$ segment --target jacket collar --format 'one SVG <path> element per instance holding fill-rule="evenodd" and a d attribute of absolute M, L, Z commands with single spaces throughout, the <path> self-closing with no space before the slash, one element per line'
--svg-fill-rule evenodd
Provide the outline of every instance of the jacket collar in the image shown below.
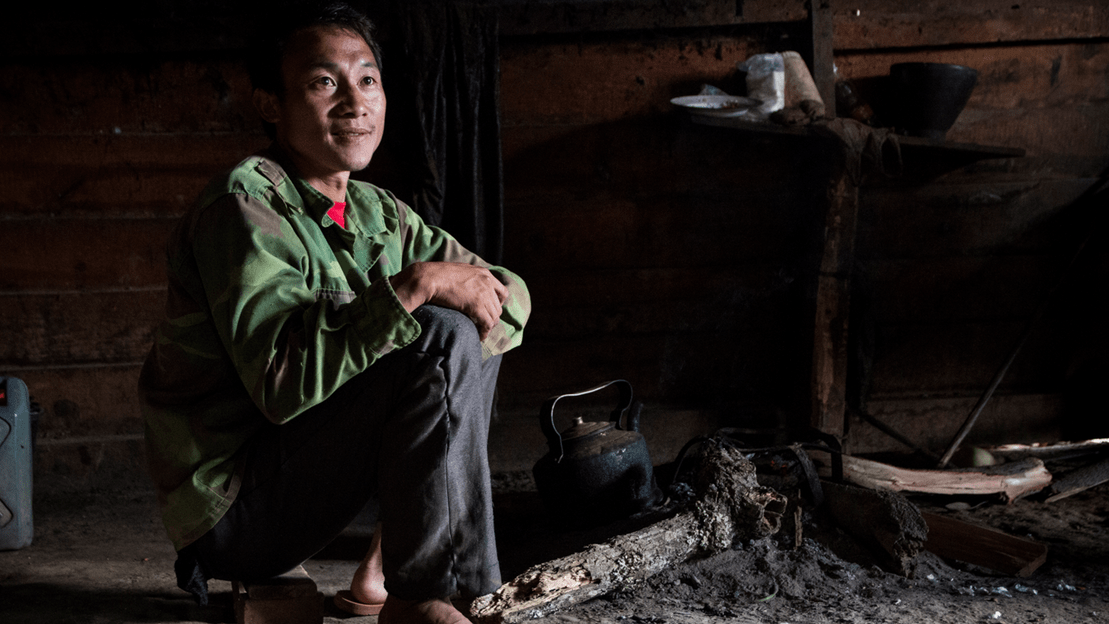
<path fill-rule="evenodd" d="M 298 175 L 295 167 L 285 153 L 275 144 L 259 153 L 264 159 L 258 170 L 273 183 L 288 205 L 295 210 L 303 212 L 320 224 L 321 228 L 339 227 L 327 214 L 334 202 Z M 348 181 L 346 197 L 346 231 L 371 237 L 388 230 L 379 194 L 369 192 L 353 178 Z"/>

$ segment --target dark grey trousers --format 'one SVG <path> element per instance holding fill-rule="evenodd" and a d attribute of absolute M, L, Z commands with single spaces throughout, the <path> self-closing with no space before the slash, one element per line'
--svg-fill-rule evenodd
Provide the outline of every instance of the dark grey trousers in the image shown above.
<path fill-rule="evenodd" d="M 494 591 L 501 584 L 493 526 L 487 450 L 488 429 L 500 356 L 483 361 L 478 335 L 473 322 L 459 312 L 425 305 L 413 313 L 423 330 L 417 342 L 383 357 L 324 402 L 282 426 L 267 426 L 245 449 L 245 472 L 238 497 L 218 525 L 180 553 L 177 568 L 179 585 L 188 584 L 185 576 L 256 581 L 278 575 L 310 558 L 337 536 L 370 501 L 378 501 L 383 529 L 383 557 L 387 591 L 401 599 L 425 599 L 461 593 L 473 597 Z"/>

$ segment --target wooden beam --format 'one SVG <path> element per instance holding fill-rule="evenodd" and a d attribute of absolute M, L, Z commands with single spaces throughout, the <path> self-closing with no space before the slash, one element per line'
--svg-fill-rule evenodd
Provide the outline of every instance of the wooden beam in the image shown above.
<path fill-rule="evenodd" d="M 781 22 L 800 22 L 806 18 L 805 0 L 781 0 L 774 2 L 723 0 L 690 0 L 678 3 L 662 0 L 565 0 L 557 2 L 535 2 L 527 0 L 500 0 L 494 3 L 499 9 L 501 34 L 509 36 L 545 34 L 686 28 Z"/>
<path fill-rule="evenodd" d="M 833 46 L 834 30 L 832 0 L 811 0 L 809 18 L 812 40 L 812 55 L 810 65 L 814 81 L 825 106 L 825 118 L 836 118 L 835 95 L 834 86 L 835 80 Z"/>
<path fill-rule="evenodd" d="M 924 545 L 927 550 L 941 557 L 969 563 L 1014 576 L 1025 577 L 1030 575 L 1046 561 L 1048 547 L 1032 540 L 1012 536 L 988 527 L 984 527 L 930 512 L 921 512 L 928 526 L 928 538 Z"/>
<path fill-rule="evenodd" d="M 865 487 L 877 490 L 901 491 L 953 495 L 977 495 L 1000 494 L 1010 501 L 1043 489 L 1051 483 L 1052 477 L 1040 460 L 1034 458 L 1013 463 L 970 470 L 922 470 L 901 468 L 870 460 L 843 455 L 843 480 Z M 820 451 L 809 451 L 810 457 L 821 466 L 821 476 L 830 476 L 830 455 Z"/>
<path fill-rule="evenodd" d="M 1009 460 L 1037 457 L 1043 459 L 1070 457 L 1105 452 L 1109 451 L 1109 437 L 1089 440 L 1072 442 L 1068 441 L 1039 444 L 1011 444 L 989 447 L 985 447 L 992 455 Z"/>
<path fill-rule="evenodd" d="M 0 326 L 8 339 L 0 342 L 0 365 L 45 368 L 62 363 L 98 365 L 141 362 L 149 351 L 155 328 L 164 315 L 166 296 L 163 288 L 145 288 L 138 290 L 12 294 L 0 294 Z M 127 231 L 155 236 L 141 230 Z M 143 272 L 154 273 L 153 268 Z"/>
<path fill-rule="evenodd" d="M 840 2 L 835 13 L 836 48 L 858 50 L 886 48 L 988 44 L 1012 42 L 1091 39 L 1101 39 L 1109 29 L 1109 5 L 1102 0 L 979 0 L 961 3 L 957 0 L 922 0 L 910 3 L 892 3 L 887 0 L 854 0 L 850 3 Z"/>
<path fill-rule="evenodd" d="M 846 407 L 851 268 L 853 263 L 858 209 L 858 187 L 841 163 L 829 182 L 822 255 L 817 280 L 811 384 L 812 402 L 811 426 L 821 431 L 842 438 L 845 432 L 844 428 Z"/>

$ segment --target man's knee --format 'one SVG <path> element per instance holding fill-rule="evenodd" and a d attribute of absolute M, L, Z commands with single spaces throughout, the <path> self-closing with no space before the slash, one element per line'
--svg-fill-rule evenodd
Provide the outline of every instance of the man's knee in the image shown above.
<path fill-rule="evenodd" d="M 455 310 L 431 305 L 424 305 L 416 309 L 412 314 L 421 326 L 421 335 L 419 341 L 424 351 L 444 350 L 449 351 L 461 350 L 460 355 L 475 355 L 480 358 L 481 350 L 481 343 L 478 331 L 472 320 L 462 313 Z"/>

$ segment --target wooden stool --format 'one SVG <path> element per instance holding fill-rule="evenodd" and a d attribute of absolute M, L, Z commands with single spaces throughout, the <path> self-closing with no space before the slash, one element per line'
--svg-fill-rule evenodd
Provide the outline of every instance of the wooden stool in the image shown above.
<path fill-rule="evenodd" d="M 262 582 L 244 583 L 233 580 L 234 605 L 237 624 L 321 624 L 323 619 L 322 600 L 315 584 L 301 565 L 296 568 L 283 575 Z"/>

